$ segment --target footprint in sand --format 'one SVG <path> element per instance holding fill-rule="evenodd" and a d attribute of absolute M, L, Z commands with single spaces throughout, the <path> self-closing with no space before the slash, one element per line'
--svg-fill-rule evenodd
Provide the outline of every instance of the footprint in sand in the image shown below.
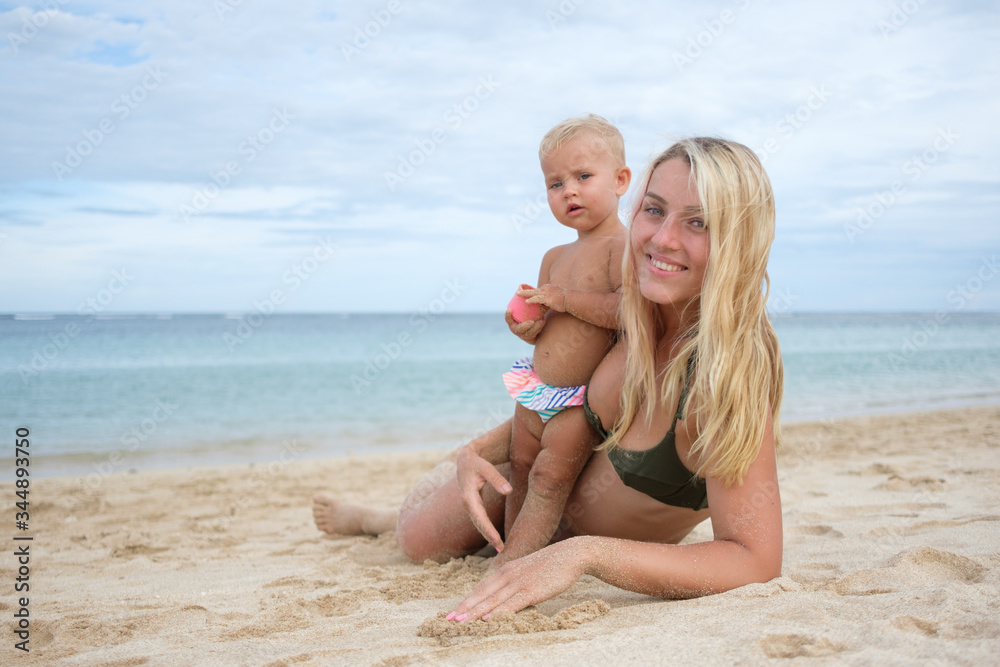
<path fill-rule="evenodd" d="M 253 615 L 253 622 L 220 635 L 225 639 L 239 639 L 268 637 L 277 633 L 294 632 L 313 625 L 318 617 L 328 618 L 348 615 L 359 611 L 364 601 L 371 597 L 363 591 L 346 591 L 335 594 L 329 594 L 313 599 L 299 599 L 274 605 L 266 602 L 262 603 L 262 612 Z M 347 630 L 341 629 L 340 631 L 330 630 L 332 637 L 341 634 Z"/>
<path fill-rule="evenodd" d="M 42 648 L 52 644 L 54 637 L 54 631 L 58 625 L 50 621 L 35 619 L 30 626 L 30 635 L 29 642 L 30 650 Z M 20 641 L 14 633 L 20 629 L 13 621 L 10 625 L 10 631 L 9 636 L 15 638 L 12 643 Z M 7 664 L 16 664 L 16 662 Z"/>
<path fill-rule="evenodd" d="M 779 635 L 769 635 L 762 639 L 759 644 L 761 649 L 768 658 L 820 657 L 834 655 L 846 650 L 845 646 L 832 642 L 825 638 L 816 638 L 798 634 L 783 634 Z"/>
<path fill-rule="evenodd" d="M 413 575 L 395 577 L 384 587 L 380 591 L 387 600 L 400 604 L 416 599 L 439 599 L 463 596 L 483 579 L 487 564 L 486 559 L 474 556 L 458 559 L 453 559 L 443 565 L 426 560 L 421 571 Z"/>
<path fill-rule="evenodd" d="M 832 583 L 833 590 L 840 595 L 862 596 L 894 592 L 900 590 L 913 590 L 953 582 L 973 584 L 981 581 L 986 569 L 974 560 L 963 556 L 927 547 L 921 547 L 902 552 L 891 558 L 885 567 L 856 571 Z"/>
<path fill-rule="evenodd" d="M 881 463 L 875 463 L 863 469 L 857 473 L 864 476 L 885 475 L 887 474 L 892 475 L 896 475 L 896 469 L 889 465 Z"/>
<path fill-rule="evenodd" d="M 926 477 L 908 478 L 893 474 L 883 483 L 874 488 L 881 490 L 896 491 L 894 492 L 920 490 L 932 492 L 938 492 L 945 491 L 948 485 L 946 480 L 937 478 Z"/>
<path fill-rule="evenodd" d="M 72 615 L 61 618 L 59 627 L 56 633 L 61 644 L 104 648 L 124 643 L 130 641 L 138 629 L 138 623 L 133 620 L 110 620 L 106 621 L 95 619 L 87 615 Z"/>
<path fill-rule="evenodd" d="M 302 577 L 294 576 L 286 576 L 270 582 L 263 584 L 262 588 L 266 588 L 285 587 L 292 586 L 300 588 L 304 587 L 306 585 L 306 581 Z"/>
<path fill-rule="evenodd" d="M 1000 521 L 1000 515 L 986 515 L 961 519 L 951 519 L 927 521 L 903 527 L 879 527 L 868 532 L 869 536 L 877 538 L 897 538 L 917 534 L 931 530 L 956 527 L 978 522 L 991 522 Z"/>
<path fill-rule="evenodd" d="M 177 609 L 151 613 L 147 615 L 136 617 L 136 629 L 145 635 L 152 635 L 161 636 L 167 633 L 176 632 L 180 627 L 193 631 L 201 631 L 208 627 L 216 615 L 201 605 L 188 605 Z"/>
<path fill-rule="evenodd" d="M 828 525 L 802 525 L 793 527 L 792 532 L 803 535 L 817 536 L 821 536 L 825 535 L 831 537 L 842 538 L 843 534 Z"/>
<path fill-rule="evenodd" d="M 155 547 L 147 543 L 127 543 L 123 545 L 115 548 L 111 552 L 112 557 L 117 558 L 130 558 L 140 556 L 151 555 L 167 551 L 168 547 Z"/>
<path fill-rule="evenodd" d="M 921 634 L 925 636 L 936 636 L 938 633 L 938 624 L 933 622 L 924 620 L 908 615 L 901 615 L 893 618 L 891 622 L 894 627 L 900 630 Z"/>

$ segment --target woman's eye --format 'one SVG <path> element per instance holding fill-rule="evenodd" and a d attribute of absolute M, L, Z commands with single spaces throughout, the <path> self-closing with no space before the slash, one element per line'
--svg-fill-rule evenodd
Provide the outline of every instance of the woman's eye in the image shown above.
<path fill-rule="evenodd" d="M 653 206 L 649 206 L 644 209 L 648 215 L 658 217 L 662 215 L 662 211 L 660 208 Z"/>
<path fill-rule="evenodd" d="M 707 227 L 706 226 L 703 220 L 697 219 L 691 221 L 691 225 L 699 229 L 704 229 Z"/>

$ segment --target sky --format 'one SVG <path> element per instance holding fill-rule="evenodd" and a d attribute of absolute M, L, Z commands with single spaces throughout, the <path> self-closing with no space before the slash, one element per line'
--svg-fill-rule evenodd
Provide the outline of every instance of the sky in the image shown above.
<path fill-rule="evenodd" d="M 551 126 L 570 116 L 598 113 L 621 128 L 633 172 L 679 137 L 712 134 L 744 143 L 761 155 L 775 190 L 778 226 L 769 264 L 772 312 L 861 311 L 975 312 L 1000 310 L 1000 7 L 992 2 L 926 0 L 814 2 L 735 0 L 696 3 L 575 0 L 545 2 L 465 3 L 398 0 L 349 3 L 200 0 L 101 1 L 49 0 L 28 4 L 0 2 L 0 313 L 333 312 L 501 312 L 519 283 L 534 284 L 543 252 L 576 237 L 548 212 L 537 154 L 539 140 Z"/>

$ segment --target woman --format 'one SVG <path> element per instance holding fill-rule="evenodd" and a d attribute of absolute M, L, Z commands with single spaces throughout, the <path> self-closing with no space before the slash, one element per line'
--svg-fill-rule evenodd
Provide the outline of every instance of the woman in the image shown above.
<path fill-rule="evenodd" d="M 458 621 L 486 618 L 498 610 L 516 611 L 559 594 L 586 573 L 623 589 L 663 597 L 695 597 L 772 579 L 780 574 L 782 553 L 781 511 L 775 462 L 777 424 L 782 391 L 782 368 L 777 340 L 766 313 L 767 259 L 774 232 L 774 204 L 770 183 L 756 155 L 743 145 L 718 139 L 699 138 L 680 141 L 654 160 L 641 181 L 641 196 L 629 223 L 629 244 L 623 261 L 623 338 L 594 372 L 587 394 L 588 419 L 605 441 L 581 473 L 567 502 L 564 521 L 569 537 L 493 571 L 447 618 Z M 396 537 L 410 558 L 441 557 L 474 551 L 482 542 L 479 532 L 500 547 L 494 525 L 502 525 L 502 496 L 510 487 L 496 466 L 506 460 L 506 441 L 502 427 L 458 450 L 456 478 L 444 467 L 437 469 L 438 481 L 412 494 L 400 512 Z M 677 543 L 704 519 L 711 518 L 714 541 L 683 545 Z"/>

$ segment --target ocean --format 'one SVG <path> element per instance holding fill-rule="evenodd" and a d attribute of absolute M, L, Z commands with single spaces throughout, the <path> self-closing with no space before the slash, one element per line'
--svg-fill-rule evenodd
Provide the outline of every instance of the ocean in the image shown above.
<path fill-rule="evenodd" d="M 12 442 L 17 428 L 30 429 L 33 473 L 37 476 L 101 474 L 151 468 L 250 462 L 265 463 L 345 454 L 445 448 L 459 445 L 512 415 L 512 403 L 499 377 L 515 359 L 531 354 L 530 348 L 509 333 L 501 314 L 301 315 L 222 315 L 0 315 L 0 428 Z M 772 318 L 782 346 L 786 377 L 783 423 L 869 414 L 1000 403 L 1000 314 L 944 313 L 925 314 L 784 314 Z M 0 458 L 0 471 L 13 469 L 12 455 Z"/>

